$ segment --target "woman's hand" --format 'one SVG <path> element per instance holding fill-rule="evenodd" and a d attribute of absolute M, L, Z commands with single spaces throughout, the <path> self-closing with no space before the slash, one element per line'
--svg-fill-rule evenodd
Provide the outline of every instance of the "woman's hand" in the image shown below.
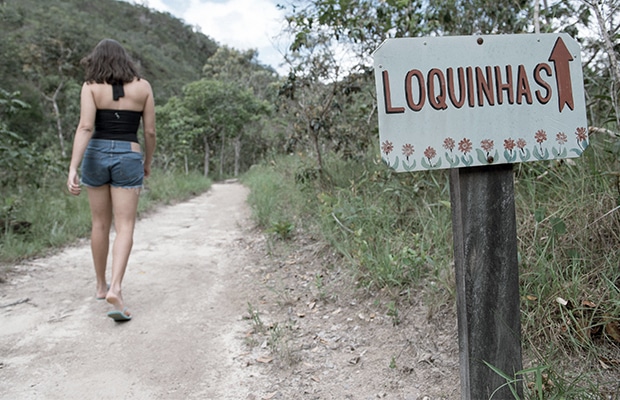
<path fill-rule="evenodd" d="M 77 171 L 71 170 L 68 177 L 67 183 L 67 187 L 69 191 L 72 195 L 78 196 L 81 192 L 81 187 L 79 183 L 79 177 L 77 173 Z"/>
<path fill-rule="evenodd" d="M 144 163 L 144 178 L 146 178 L 150 177 L 151 173 L 151 165 L 146 163 Z"/>

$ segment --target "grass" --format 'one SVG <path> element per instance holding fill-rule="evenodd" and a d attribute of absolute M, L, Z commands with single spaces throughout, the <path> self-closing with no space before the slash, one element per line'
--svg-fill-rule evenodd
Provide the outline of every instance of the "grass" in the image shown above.
<path fill-rule="evenodd" d="M 451 232 L 448 184 L 444 173 L 438 179 L 430 174 L 423 174 L 422 179 L 413 174 L 399 175 L 387 170 L 380 164 L 358 165 L 331 158 L 327 161 L 329 176 L 317 176 L 312 180 L 302 180 L 297 177 L 309 168 L 302 158 L 292 157 L 281 159 L 275 163 L 254 169 L 242 179 L 252 190 L 249 200 L 259 226 L 270 227 L 282 220 L 292 220 L 301 229 L 319 232 L 332 246 L 342 253 L 356 271 L 361 282 L 366 286 L 407 286 L 439 268 L 451 265 Z M 423 240 L 423 236 L 431 228 L 436 236 L 434 241 Z"/>
<path fill-rule="evenodd" d="M 620 185 L 618 178 L 620 167 L 618 156 L 608 149 L 618 144 L 608 138 L 592 137 L 591 146 L 580 159 L 517 164 L 515 168 L 515 203 L 517 218 L 524 362 L 525 368 L 515 377 L 507 377 L 507 385 L 515 379 L 525 386 L 525 399 L 581 398 L 588 399 L 617 398 L 620 394 L 618 376 L 620 367 Z M 313 172 L 309 161 L 295 154 L 254 168 L 243 180 L 252 190 L 250 201 L 259 224 L 268 227 L 279 221 L 294 221 L 297 227 L 317 234 L 341 255 L 361 286 L 392 289 L 397 293 L 407 288 L 424 288 L 427 304 L 455 304 L 449 184 L 446 171 L 396 174 L 385 168 L 378 159 L 345 161 L 333 155 L 326 157 L 324 174 Z M 399 300 L 396 296 L 388 311 L 395 321 L 393 329 L 398 329 Z"/>
<path fill-rule="evenodd" d="M 64 191 L 65 177 L 60 177 L 45 186 L 15 189 L 14 193 L 2 200 L 0 211 L 0 220 L 7 221 L 5 224 L 16 222 L 25 222 L 31 225 L 24 231 L 19 232 L 0 230 L 0 246 L 0 265 L 8 265 L 23 259 L 43 255 L 51 250 L 74 242 L 80 238 L 88 237 L 90 233 L 90 211 L 87 197 L 85 192 L 75 198 Z M 156 171 L 146 182 L 145 188 L 142 192 L 138 211 L 139 217 L 150 211 L 159 205 L 181 201 L 203 192 L 209 188 L 211 182 L 198 174 L 182 175 Z"/>

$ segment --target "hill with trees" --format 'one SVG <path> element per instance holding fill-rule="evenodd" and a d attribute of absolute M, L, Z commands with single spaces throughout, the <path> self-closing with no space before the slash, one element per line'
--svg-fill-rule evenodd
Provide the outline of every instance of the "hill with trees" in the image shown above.
<path fill-rule="evenodd" d="M 45 148 L 58 147 L 61 155 L 66 156 L 68 142 L 77 122 L 80 86 L 83 80 L 83 69 L 78 62 L 102 39 L 108 37 L 116 39 L 126 47 L 154 88 L 158 101 L 163 103 L 169 97 L 180 92 L 183 85 L 200 77 L 202 67 L 218 46 L 215 42 L 169 14 L 160 13 L 141 6 L 113 0 L 92 1 L 82 0 L 52 0 L 43 2 L 32 0 L 7 0 L 0 5 L 0 17 L 4 39 L 0 45 L 0 88 L 6 101 L 9 96 L 28 104 L 27 110 L 17 113 L 4 109 L 0 111 L 6 130 L 16 133 L 29 144 Z"/>
<path fill-rule="evenodd" d="M 168 13 L 162 13 L 143 6 L 115 0 L 90 1 L 86 0 L 53 0 L 42 2 L 34 0 L 8 0 L 0 3 L 0 17 L 3 37 L 0 48 L 0 128 L 4 134 L 0 136 L 0 187 L 7 191 L 14 181 L 41 183 L 42 177 L 58 174 L 63 169 L 71 147 L 71 139 L 79 117 L 79 93 L 83 78 L 83 67 L 78 63 L 103 38 L 114 38 L 124 46 L 139 66 L 142 74 L 152 85 L 158 106 L 164 106 L 170 98 L 182 95 L 184 86 L 205 77 L 204 67 L 220 47 L 216 42 Z M 275 79 L 275 72 L 257 62 L 255 52 L 245 52 L 247 67 L 260 71 L 271 80 Z M 231 49 L 230 54 L 241 54 Z"/>

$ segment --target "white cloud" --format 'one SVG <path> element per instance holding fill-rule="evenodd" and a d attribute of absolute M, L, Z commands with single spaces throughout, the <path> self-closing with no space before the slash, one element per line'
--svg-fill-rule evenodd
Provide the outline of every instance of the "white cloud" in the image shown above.
<path fill-rule="evenodd" d="M 282 62 L 281 52 L 288 44 L 286 40 L 278 39 L 284 19 L 284 12 L 276 8 L 277 0 L 123 0 L 131 3 L 140 4 L 159 11 L 166 12 L 182 20 L 187 24 L 199 28 L 202 33 L 208 36 L 220 44 L 240 50 L 257 49 L 259 61 L 276 69 L 283 75 L 284 71 L 279 66 Z"/>
<path fill-rule="evenodd" d="M 180 17 L 188 24 L 200 27 L 202 32 L 219 43 L 241 50 L 254 49 L 258 50 L 260 60 L 265 63 L 277 68 L 282 59 L 276 45 L 277 41 L 276 37 L 280 32 L 283 21 L 283 13 L 276 8 L 276 2 L 269 0 L 231 0 L 214 2 L 210 1 L 190 0 L 189 4 Z"/>

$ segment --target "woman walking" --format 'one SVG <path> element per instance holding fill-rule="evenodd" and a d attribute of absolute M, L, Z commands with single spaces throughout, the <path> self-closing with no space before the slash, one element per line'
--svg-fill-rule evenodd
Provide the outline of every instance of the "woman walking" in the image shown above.
<path fill-rule="evenodd" d="M 83 184 L 87 190 L 92 218 L 91 247 L 96 277 L 96 298 L 104 299 L 115 308 L 107 315 L 118 322 L 131 320 L 132 316 L 124 302 L 122 294 L 122 283 L 132 246 L 139 196 L 144 178 L 149 176 L 156 143 L 155 112 L 153 93 L 149 82 L 140 77 L 137 68 L 123 47 L 116 40 L 104 39 L 81 62 L 85 69 L 86 75 L 80 98 L 80 119 L 75 135 L 67 183 L 70 194 L 79 195 Z M 106 279 L 106 270 L 112 221 L 116 232 L 112 250 L 111 280 L 108 286 Z M 141 150 L 137 133 L 141 122 L 143 126 L 144 140 L 144 156 Z M 77 171 L 81 163 L 81 182 Z"/>

